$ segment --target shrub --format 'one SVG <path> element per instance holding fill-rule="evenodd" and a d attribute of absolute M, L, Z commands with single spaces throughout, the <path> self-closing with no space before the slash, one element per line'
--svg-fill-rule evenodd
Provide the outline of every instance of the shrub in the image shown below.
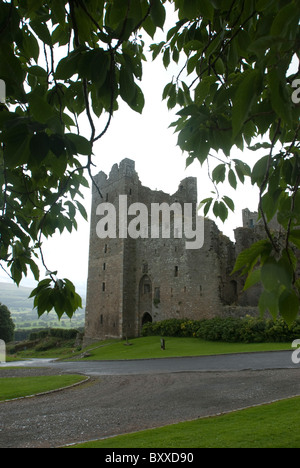
<path fill-rule="evenodd" d="M 57 339 L 54 337 L 48 337 L 40 342 L 35 348 L 35 351 L 39 352 L 46 351 L 53 348 L 57 347 L 58 343 L 57 344 Z"/>
<path fill-rule="evenodd" d="M 62 329 L 56 328 L 58 329 L 45 329 L 37 331 L 32 332 L 30 335 L 29 339 L 32 340 L 43 339 L 49 336 L 68 340 L 69 339 L 73 339 L 77 338 L 78 330 L 74 329 Z"/>
<path fill-rule="evenodd" d="M 209 341 L 238 342 L 250 343 L 269 342 L 291 342 L 295 339 L 300 338 L 300 318 L 292 326 L 288 326 L 286 322 L 281 318 L 277 319 L 276 321 L 246 316 L 242 319 L 229 317 L 225 318 L 218 317 L 211 319 L 204 319 L 199 321 L 184 319 L 172 319 L 159 322 L 145 324 L 142 331 L 142 336 L 155 336 L 194 337 Z"/>
<path fill-rule="evenodd" d="M 0 303 L 0 339 L 5 341 L 7 343 L 13 340 L 14 336 L 14 330 L 15 326 L 11 316 L 11 314 L 8 308 L 4 305 Z"/>

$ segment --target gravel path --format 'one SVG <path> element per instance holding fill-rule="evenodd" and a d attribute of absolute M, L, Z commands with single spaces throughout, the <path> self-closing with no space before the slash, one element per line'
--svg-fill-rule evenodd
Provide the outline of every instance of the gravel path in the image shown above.
<path fill-rule="evenodd" d="M 216 414 L 289 397 L 300 395 L 300 369 L 227 372 L 196 372 L 125 376 L 111 376 L 91 377 L 90 381 L 74 388 L 47 395 L 15 401 L 0 403 L 0 448 L 37 448 L 57 447 L 77 442 L 101 438 L 134 431 L 145 429 Z M 10 376 L 58 374 L 56 369 L 1 369 L 0 377 Z"/>

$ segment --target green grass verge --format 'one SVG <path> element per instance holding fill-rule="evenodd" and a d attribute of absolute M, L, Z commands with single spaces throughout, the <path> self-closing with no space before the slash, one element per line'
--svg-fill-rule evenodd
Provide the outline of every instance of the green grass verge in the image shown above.
<path fill-rule="evenodd" d="M 40 393 L 56 390 L 62 388 L 84 381 L 87 377 L 76 375 L 61 375 L 57 376 L 49 376 L 27 377 L 0 378 L 0 401 L 8 400 L 16 398 L 24 397 Z"/>
<path fill-rule="evenodd" d="M 188 448 L 300 448 L 300 435 L 299 431 L 300 419 L 300 397 L 285 400 L 268 405 L 261 406 L 232 413 L 225 415 L 178 424 L 165 427 L 112 438 L 104 440 L 77 445 L 73 448 L 152 448 L 156 449 L 163 448 L 175 449 Z"/>
<path fill-rule="evenodd" d="M 129 340 L 132 346 L 127 346 L 125 341 L 120 341 L 100 342 L 91 346 L 85 350 L 91 355 L 84 360 L 119 360 L 142 359 L 174 357 L 199 356 L 223 354 L 255 352 L 273 351 L 284 350 L 291 350 L 291 343 L 234 343 L 210 342 L 194 338 L 165 338 L 166 347 L 165 351 L 161 350 L 160 345 L 160 337 L 145 337 Z"/>

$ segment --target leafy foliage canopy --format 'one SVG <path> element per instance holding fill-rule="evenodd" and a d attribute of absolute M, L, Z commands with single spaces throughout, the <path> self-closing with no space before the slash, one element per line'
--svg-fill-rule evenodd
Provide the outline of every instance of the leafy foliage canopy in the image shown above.
<path fill-rule="evenodd" d="M 161 92 L 170 110 L 179 105 L 178 118 L 172 125 L 178 134 L 178 145 L 187 155 L 187 166 L 196 160 L 202 165 L 217 156 L 219 163 L 210 174 L 215 189 L 213 195 L 203 200 L 205 216 L 212 209 L 215 216 L 225 222 L 229 210 L 234 210 L 234 201 L 228 196 L 220 196 L 218 186 L 227 181 L 234 190 L 248 178 L 260 189 L 259 210 L 266 232 L 266 240 L 253 246 L 239 257 L 235 270 L 248 275 L 246 288 L 260 280 L 265 288 L 259 303 L 262 311 L 269 310 L 274 316 L 280 313 L 289 321 L 293 321 L 299 310 L 300 283 L 297 279 L 297 250 L 300 246 L 300 202 L 299 93 L 300 83 L 298 79 L 300 3 L 296 0 L 47 0 L 0 1 L 0 78 L 6 85 L 6 99 L 0 110 L 0 261 L 18 285 L 29 268 L 38 281 L 41 275 L 35 258 L 40 257 L 46 267 L 42 249 L 42 240 L 66 229 L 70 232 L 77 227 L 76 212 L 88 218 L 82 202 L 82 188 L 87 187 L 93 161 L 93 146 L 107 131 L 121 99 L 135 112 L 143 113 L 144 97 L 140 84 L 145 56 L 145 34 L 152 39 L 151 48 L 154 60 L 161 55 L 164 67 L 178 66 L 178 72 Z M 41 281 L 33 292 L 39 315 L 54 308 L 59 316 L 66 312 L 70 317 L 82 302 L 69 279 L 58 279 L 55 272 L 48 271 L 48 278 Z M 242 150 L 247 147 L 255 151 L 264 151 L 253 169 L 243 161 L 232 157 L 232 150 L 235 146 Z M 157 29 L 165 30 L 166 13 L 171 8 L 175 9 L 177 18 L 161 43 L 154 43 Z M 86 114 L 90 127 L 90 135 L 87 139 L 80 134 L 79 117 Z M 268 224 L 275 216 L 283 230 L 280 235 L 271 231 Z"/>

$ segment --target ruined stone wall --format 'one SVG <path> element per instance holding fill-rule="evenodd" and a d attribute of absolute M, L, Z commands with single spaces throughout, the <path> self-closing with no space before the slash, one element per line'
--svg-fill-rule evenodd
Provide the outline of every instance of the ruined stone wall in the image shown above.
<path fill-rule="evenodd" d="M 236 275 L 231 275 L 238 253 L 258 239 L 260 227 L 236 230 L 236 245 L 221 233 L 214 222 L 208 219 L 204 220 L 204 244 L 201 249 L 187 250 L 185 238 L 176 238 L 176 216 L 171 215 L 170 238 L 151 239 L 151 208 L 154 203 L 160 204 L 165 203 L 170 207 L 174 203 L 180 204 L 183 215 L 185 202 L 193 205 L 192 222 L 196 226 L 197 188 L 197 180 L 191 177 L 184 179 L 180 184 L 177 192 L 171 195 L 145 187 L 141 184 L 133 161 L 126 159 L 119 164 L 113 166 L 109 176 L 100 171 L 95 180 L 102 193 L 102 199 L 94 186 L 93 188 L 88 282 L 87 295 L 85 340 L 139 336 L 143 323 L 150 320 L 157 321 L 173 318 L 201 319 L 224 315 L 224 306 L 238 308 L 238 315 L 248 310 L 253 311 L 257 305 L 258 291 L 253 291 L 243 294 L 243 280 Z M 108 203 L 115 205 L 117 216 L 116 220 L 119 224 L 119 195 L 127 195 L 127 207 L 135 203 L 142 203 L 147 209 L 148 224 L 139 227 L 148 238 L 120 237 L 118 229 L 115 238 L 100 239 L 97 235 L 96 228 L 100 218 L 96 213 L 99 204 Z M 136 218 L 137 213 L 127 219 L 127 225 Z M 162 213 L 159 222 L 164 220 Z"/>
<path fill-rule="evenodd" d="M 108 178 L 102 171 L 94 180 L 101 192 L 101 198 L 95 185 L 93 186 L 90 237 L 89 270 L 88 275 L 85 334 L 86 339 L 103 339 L 113 337 L 122 337 L 124 301 L 129 292 L 126 288 L 125 279 L 128 275 L 124 274 L 125 239 L 113 238 L 100 239 L 97 235 L 96 228 L 99 219 L 96 215 L 96 211 L 99 204 L 108 202 L 116 205 L 117 216 L 119 216 L 118 205 L 120 193 L 125 193 L 126 183 L 126 178 L 134 178 L 137 183 L 137 176 L 134 170 L 134 164 L 129 160 L 125 160 L 119 165 L 114 165 Z"/>

